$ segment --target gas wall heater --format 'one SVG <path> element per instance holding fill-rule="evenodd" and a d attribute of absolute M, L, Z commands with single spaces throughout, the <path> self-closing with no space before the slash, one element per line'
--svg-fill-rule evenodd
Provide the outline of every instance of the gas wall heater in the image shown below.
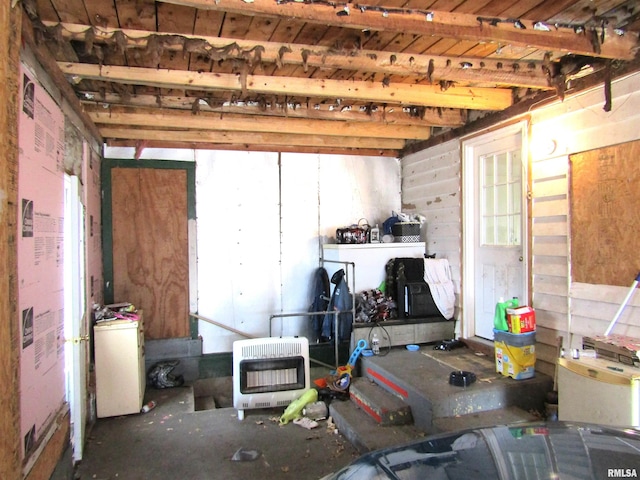
<path fill-rule="evenodd" d="M 310 388 L 309 371 L 309 350 L 308 339 L 304 337 L 285 337 L 281 338 L 262 338 L 234 341 L 233 346 L 233 390 L 234 406 L 238 412 L 238 418 L 243 421 L 245 409 L 285 407 Z"/>

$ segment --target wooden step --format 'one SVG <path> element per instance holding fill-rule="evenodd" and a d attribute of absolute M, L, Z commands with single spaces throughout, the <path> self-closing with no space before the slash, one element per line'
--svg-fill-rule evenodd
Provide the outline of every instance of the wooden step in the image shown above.
<path fill-rule="evenodd" d="M 413 419 L 410 406 L 398 397 L 389 393 L 367 378 L 358 377 L 353 379 L 349 390 L 351 401 L 355 403 L 358 408 L 368 415 L 377 423 L 383 426 L 396 425 L 404 425 L 413 424 Z"/>

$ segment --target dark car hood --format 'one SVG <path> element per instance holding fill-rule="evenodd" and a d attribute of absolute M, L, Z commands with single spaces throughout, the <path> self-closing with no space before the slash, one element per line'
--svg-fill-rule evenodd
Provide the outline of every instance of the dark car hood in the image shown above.
<path fill-rule="evenodd" d="M 368 479 L 430 479 L 441 480 L 496 479 L 577 479 L 637 478 L 640 473 L 640 431 L 633 429 L 627 430 L 601 426 L 561 422 L 542 423 L 474 429 L 426 437 L 422 440 L 401 446 L 370 452 L 338 472 L 325 478 L 333 480 Z"/>

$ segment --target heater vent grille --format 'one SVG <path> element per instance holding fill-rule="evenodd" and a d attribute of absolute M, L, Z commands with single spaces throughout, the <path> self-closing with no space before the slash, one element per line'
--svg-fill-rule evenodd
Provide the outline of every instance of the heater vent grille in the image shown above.
<path fill-rule="evenodd" d="M 294 357 L 302 355 L 302 345 L 298 342 L 279 342 L 275 343 L 262 343 L 243 346 L 241 353 L 243 359 L 278 358 Z"/>

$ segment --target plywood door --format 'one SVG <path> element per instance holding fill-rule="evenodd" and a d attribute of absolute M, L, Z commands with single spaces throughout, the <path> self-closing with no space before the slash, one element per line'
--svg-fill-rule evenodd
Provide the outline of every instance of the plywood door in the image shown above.
<path fill-rule="evenodd" d="M 187 176 L 186 169 L 112 168 L 111 173 L 112 196 L 114 302 L 128 301 L 145 310 L 145 337 L 149 339 L 173 338 L 189 336 L 188 309 L 188 249 Z"/>

